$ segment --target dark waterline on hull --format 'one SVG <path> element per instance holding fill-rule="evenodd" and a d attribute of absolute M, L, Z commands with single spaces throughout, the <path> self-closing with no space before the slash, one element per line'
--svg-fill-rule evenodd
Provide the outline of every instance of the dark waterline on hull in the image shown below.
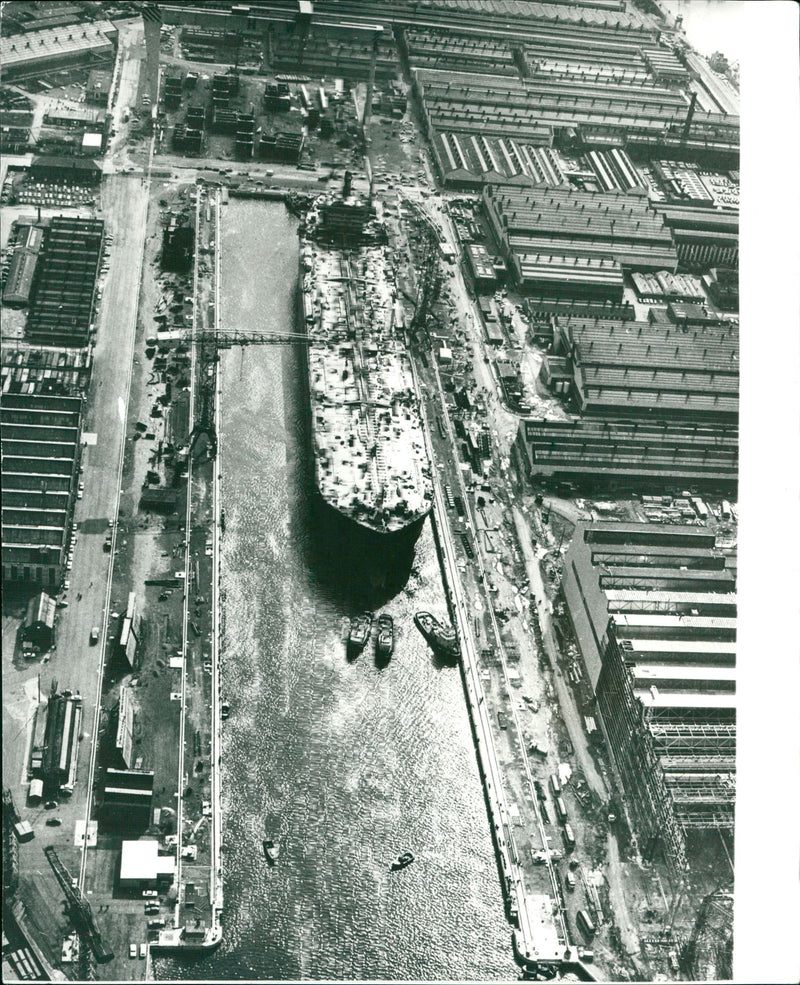
<path fill-rule="evenodd" d="M 307 388 L 298 374 L 305 361 L 292 348 L 264 347 L 222 354 L 222 495 L 227 517 L 222 560 L 223 613 L 222 698 L 230 703 L 230 716 L 223 726 L 223 830 L 225 885 L 224 941 L 217 953 L 200 960 L 156 959 L 157 978 L 233 980 L 287 979 L 508 980 L 517 977 L 459 671 L 436 660 L 413 625 L 413 612 L 421 607 L 447 619 L 430 524 L 424 523 L 403 588 L 385 604 L 395 621 L 395 651 L 388 663 L 376 660 L 374 635 L 357 659 L 347 661 L 344 640 L 345 617 L 383 603 L 360 595 L 348 569 L 314 529 L 313 463 L 309 451 Z M 222 326 L 283 327 L 294 317 L 292 288 L 297 268 L 295 224 L 280 205 L 256 205 L 263 222 L 253 220 L 253 205 L 236 202 L 223 211 Z M 271 837 L 281 844 L 281 860 L 271 868 L 263 858 L 262 839 Z M 410 849 L 416 860 L 406 871 L 390 872 L 391 860 Z M 259 257 L 260 282 L 252 279 L 253 257 Z"/>
<path fill-rule="evenodd" d="M 297 463 L 299 489 L 310 491 L 309 497 L 292 516 L 290 528 L 295 542 L 302 547 L 309 572 L 319 583 L 324 593 L 350 608 L 376 608 L 385 604 L 401 591 L 407 582 L 413 566 L 416 542 L 422 529 L 423 519 L 409 526 L 403 533 L 387 537 L 365 529 L 327 504 L 315 488 L 313 448 L 308 383 L 308 366 L 305 346 L 284 349 L 284 379 L 296 381 L 296 386 L 287 391 L 287 412 L 298 405 L 307 412 L 301 414 L 297 424 L 298 447 L 304 450 Z"/>

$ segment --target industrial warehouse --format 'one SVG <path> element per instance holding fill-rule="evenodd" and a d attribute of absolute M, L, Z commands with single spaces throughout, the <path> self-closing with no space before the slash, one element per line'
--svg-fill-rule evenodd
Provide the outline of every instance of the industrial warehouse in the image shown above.
<path fill-rule="evenodd" d="M 732 829 L 735 788 L 735 752 L 736 556 L 718 548 L 713 534 L 692 526 L 645 524 L 595 523 L 578 526 L 564 561 L 563 595 L 595 698 L 599 718 L 626 791 L 626 803 L 637 818 L 637 831 L 646 858 L 660 851 L 672 866 L 686 867 L 685 839 L 702 829 Z"/>
<path fill-rule="evenodd" d="M 4 622 L 4 886 L 33 977 L 167 981 L 189 962 L 196 978 L 452 980 L 704 981 L 734 978 L 734 858 L 749 850 L 734 827 L 744 733 L 739 574 L 740 373 L 748 352 L 739 319 L 739 69 L 734 50 L 701 55 L 672 0 L 306 0 L 20 3 L 5 6 L 0 31 L 2 349 L 0 353 Z M 344 391 L 352 434 L 330 425 L 330 408 Z M 19 956 L 10 973 L 31 977 Z"/>
<path fill-rule="evenodd" d="M 19 79 L 46 73 L 54 69 L 86 62 L 95 64 L 106 63 L 114 54 L 117 29 L 110 21 L 99 20 L 88 23 L 48 27 L 38 31 L 27 31 L 23 34 L 0 37 L 0 62 L 3 80 Z"/>
<path fill-rule="evenodd" d="M 3 392 L 0 419 L 3 448 L 2 475 L 2 557 L 4 581 L 32 583 L 56 590 L 61 585 L 70 548 L 70 534 L 81 452 L 80 444 L 83 400 L 80 396 L 58 396 L 41 393 L 21 393 Z"/>
<path fill-rule="evenodd" d="M 34 341 L 54 345 L 84 346 L 88 343 L 95 302 L 95 288 L 101 260 L 104 224 L 102 220 L 55 217 L 46 229 L 29 303 L 26 336 Z"/>
<path fill-rule="evenodd" d="M 552 353 L 546 356 L 541 379 L 564 398 L 575 416 L 565 421 L 521 421 L 516 446 L 526 474 L 536 484 L 551 482 L 589 488 L 670 490 L 685 485 L 730 496 L 735 492 L 738 472 L 739 329 L 720 318 L 689 325 L 685 310 L 672 305 L 667 310 L 674 320 L 646 322 L 554 317 Z"/>

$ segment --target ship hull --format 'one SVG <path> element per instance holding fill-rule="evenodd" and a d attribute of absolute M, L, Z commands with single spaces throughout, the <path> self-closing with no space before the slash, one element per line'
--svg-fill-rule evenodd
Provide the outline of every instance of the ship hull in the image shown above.
<path fill-rule="evenodd" d="M 314 549 L 318 572 L 344 597 L 351 595 L 361 604 L 368 603 L 376 609 L 403 588 L 410 574 L 415 554 L 415 547 L 428 513 L 417 517 L 404 526 L 385 533 L 365 525 L 344 513 L 328 502 L 320 490 L 316 475 L 319 437 L 315 431 L 309 376 L 308 347 L 299 345 L 296 353 L 302 364 L 302 396 L 305 409 L 305 429 L 311 466 L 309 478 L 312 485 L 311 496 Z M 298 331 L 307 333 L 302 287 L 302 264 L 296 299 Z"/>
<path fill-rule="evenodd" d="M 385 533 L 368 528 L 340 512 L 325 500 L 315 482 L 313 494 L 314 512 L 318 546 L 334 569 L 339 571 L 342 578 L 361 587 L 373 588 L 381 592 L 376 598 L 389 597 L 405 585 L 411 571 L 415 553 L 415 547 L 426 518 L 420 517 L 398 530 Z"/>

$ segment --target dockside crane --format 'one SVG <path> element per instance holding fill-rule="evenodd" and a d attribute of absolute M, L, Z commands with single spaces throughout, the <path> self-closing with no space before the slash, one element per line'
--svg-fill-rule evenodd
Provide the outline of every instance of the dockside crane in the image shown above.
<path fill-rule="evenodd" d="M 440 266 L 438 260 L 438 247 L 427 233 L 422 268 L 418 283 L 417 296 L 414 313 L 409 326 L 410 332 L 414 335 L 420 331 L 424 332 L 427 341 L 427 329 L 429 316 L 439 296 L 442 278 Z"/>
<path fill-rule="evenodd" d="M 90 967 L 95 961 L 100 964 L 109 963 L 115 955 L 103 945 L 100 933 L 96 926 L 90 904 L 81 891 L 75 885 L 68 871 L 61 861 L 54 847 L 46 846 L 44 852 L 66 899 L 69 916 L 72 923 L 79 936 L 79 964 L 84 966 L 80 973 L 82 981 L 86 970 L 93 974 Z"/>
<path fill-rule="evenodd" d="M 187 342 L 200 342 L 211 341 L 217 349 L 226 349 L 235 346 L 262 345 L 308 345 L 312 341 L 308 335 L 301 333 L 264 331 L 266 332 L 247 332 L 237 329 L 232 330 L 208 331 L 188 331 L 181 334 L 181 340 Z"/>
<path fill-rule="evenodd" d="M 215 458 L 217 449 L 217 438 L 214 417 L 218 357 L 216 333 L 212 331 L 205 331 L 198 334 L 201 343 L 199 357 L 201 378 L 199 398 L 200 402 L 200 410 L 191 432 L 189 454 L 193 455 L 199 435 L 205 434 L 208 442 L 208 457 Z"/>

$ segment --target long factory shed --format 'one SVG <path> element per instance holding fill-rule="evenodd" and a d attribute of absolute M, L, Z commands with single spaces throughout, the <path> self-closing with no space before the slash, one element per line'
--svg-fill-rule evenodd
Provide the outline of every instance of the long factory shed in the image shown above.
<path fill-rule="evenodd" d="M 484 188 L 483 204 L 492 229 L 502 251 L 514 269 L 521 289 L 527 289 L 521 259 L 528 254 L 547 254 L 612 260 L 626 268 L 647 270 L 676 269 L 677 255 L 670 230 L 661 216 L 654 212 L 645 196 L 620 192 L 586 192 L 564 187 L 539 187 L 523 189 L 507 184 L 495 184 Z"/>
<path fill-rule="evenodd" d="M 563 592 L 569 617 L 596 697 L 600 721 L 627 794 L 643 843 L 667 853 L 670 861 L 680 863 L 687 829 L 725 827 L 732 824 L 735 782 L 736 688 L 736 633 L 735 558 L 718 548 L 715 534 L 703 526 L 602 522 L 579 524 L 565 558 Z"/>
<path fill-rule="evenodd" d="M 566 357 L 572 371 L 571 397 L 577 411 L 583 414 L 647 415 L 651 419 L 699 420 L 734 425 L 738 422 L 739 370 L 739 331 L 727 324 L 689 330 L 670 324 L 656 324 L 645 321 L 624 322 L 599 319 L 555 318 L 553 353 Z"/>
<path fill-rule="evenodd" d="M 628 32 L 650 39 L 658 39 L 660 32 L 650 21 L 634 10 L 595 4 L 578 8 L 571 5 L 508 0 L 502 5 L 449 4 L 438 0 L 425 6 L 384 0 L 377 6 L 373 0 L 314 0 L 312 20 L 314 24 L 333 25 L 350 22 L 375 23 L 390 26 L 453 30 L 482 37 L 526 36 L 532 32 L 551 32 L 558 37 L 574 32 L 577 26 L 585 35 L 599 40 Z M 160 7 L 165 23 L 195 23 L 224 28 L 233 16 L 244 31 L 259 33 L 265 21 L 295 22 L 298 14 L 297 0 L 252 0 L 246 6 L 224 0 L 208 0 L 202 4 L 162 3 Z"/>
<path fill-rule="evenodd" d="M 37 73 L 43 73 L 68 65 L 113 57 L 118 30 L 109 20 L 100 20 L 92 23 L 70 24 L 0 38 L 0 64 L 4 81 Z"/>
<path fill-rule="evenodd" d="M 653 422 L 576 416 L 568 421 L 521 419 L 515 446 L 523 473 L 536 488 L 562 485 L 587 491 L 666 490 L 681 486 L 734 495 L 738 482 L 738 428 L 670 421 Z"/>
<path fill-rule="evenodd" d="M 95 285 L 101 262 L 104 224 L 104 220 L 55 216 L 46 231 L 31 296 L 29 315 L 26 325 L 26 336 L 35 341 L 47 344 L 81 346 L 88 344 L 95 299 Z"/>
<path fill-rule="evenodd" d="M 0 409 L 0 434 L 3 446 L 2 469 L 2 567 L 3 581 L 34 583 L 51 590 L 60 585 L 69 541 L 68 531 L 74 500 L 74 490 L 80 457 L 80 442 L 83 400 L 79 397 L 4 392 Z"/>

